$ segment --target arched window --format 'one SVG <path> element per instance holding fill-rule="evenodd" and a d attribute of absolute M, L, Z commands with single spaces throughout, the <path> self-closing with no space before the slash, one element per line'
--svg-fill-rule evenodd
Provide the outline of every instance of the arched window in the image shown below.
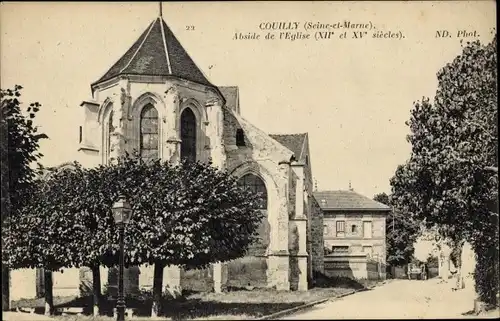
<path fill-rule="evenodd" d="M 190 108 L 186 108 L 181 115 L 181 123 L 180 127 L 181 135 L 181 159 L 186 159 L 190 161 L 196 161 L 196 118 L 193 112 Z"/>
<path fill-rule="evenodd" d="M 158 113 L 152 104 L 148 104 L 142 109 L 140 117 L 140 155 L 143 160 L 155 159 L 159 157 L 158 122 Z"/>
<path fill-rule="evenodd" d="M 259 210 L 260 209 L 267 209 L 267 190 L 265 185 L 261 178 L 253 174 L 247 174 L 240 178 L 238 182 L 239 185 L 247 188 L 256 193 L 260 193 L 260 201 L 258 205 Z"/>
<path fill-rule="evenodd" d="M 107 126 L 106 140 L 105 155 L 105 162 L 108 163 L 109 161 L 111 149 L 111 136 L 114 131 L 113 122 L 113 111 L 111 111 L 108 119 Z"/>

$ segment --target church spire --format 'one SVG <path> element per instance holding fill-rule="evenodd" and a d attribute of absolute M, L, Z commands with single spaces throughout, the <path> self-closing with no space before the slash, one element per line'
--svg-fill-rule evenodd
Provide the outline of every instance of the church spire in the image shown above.
<path fill-rule="evenodd" d="M 162 3 L 160 0 L 159 5 L 159 17 L 162 18 Z"/>

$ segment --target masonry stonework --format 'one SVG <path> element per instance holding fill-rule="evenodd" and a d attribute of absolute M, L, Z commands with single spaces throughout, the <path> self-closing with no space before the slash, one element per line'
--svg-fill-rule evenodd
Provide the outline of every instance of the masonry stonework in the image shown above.
<path fill-rule="evenodd" d="M 312 268 L 313 272 L 324 273 L 324 246 L 323 223 L 323 213 L 319 205 L 315 199 L 313 197 L 310 201 L 311 205 L 311 236 L 312 240 L 311 244 L 312 256 Z"/>

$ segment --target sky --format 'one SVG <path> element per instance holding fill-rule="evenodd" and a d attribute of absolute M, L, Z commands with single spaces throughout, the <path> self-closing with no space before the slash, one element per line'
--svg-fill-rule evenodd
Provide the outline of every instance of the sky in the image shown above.
<path fill-rule="evenodd" d="M 350 183 L 354 190 L 369 197 L 382 192 L 390 192 L 389 181 L 398 166 L 410 156 L 410 146 L 405 139 L 410 129 L 405 125 L 414 101 L 433 96 L 437 86 L 436 72 L 462 52 L 459 30 L 476 31 L 476 36 L 464 40 L 491 41 L 496 18 L 495 1 L 426 1 L 308 2 L 163 2 L 163 17 L 181 43 L 212 83 L 222 86 L 239 86 L 241 115 L 268 134 L 309 133 L 312 172 L 319 190 L 347 189 Z M 159 2 L 93 2 L 89 3 L 71 2 L 1 2 L 0 7 L 0 83 L 2 89 L 11 88 L 16 84 L 23 85 L 22 98 L 25 106 L 34 101 L 40 102 L 43 106 L 35 121 L 50 138 L 41 143 L 42 165 L 51 166 L 78 159 L 78 129 L 83 121 L 80 101 L 91 98 L 90 84 L 100 78 L 128 49 L 159 13 Z M 362 39 L 338 39 L 339 32 L 331 39 L 314 40 L 314 30 L 309 32 L 313 40 L 262 40 L 266 32 L 258 29 L 262 22 L 300 22 L 299 32 L 305 33 L 304 22 L 336 23 L 345 21 L 371 24 L 377 31 L 401 33 L 405 39 L 373 39 L 370 32 Z M 234 34 L 239 33 L 261 33 L 260 40 L 234 40 Z M 449 30 L 451 38 L 436 38 L 437 30 Z"/>

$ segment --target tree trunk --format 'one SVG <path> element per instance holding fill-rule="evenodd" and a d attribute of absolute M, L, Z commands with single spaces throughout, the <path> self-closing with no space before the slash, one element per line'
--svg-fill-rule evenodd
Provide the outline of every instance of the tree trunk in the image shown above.
<path fill-rule="evenodd" d="M 474 311 L 476 315 L 480 314 L 486 311 L 487 311 L 488 305 L 488 304 L 480 300 L 478 296 L 474 301 Z"/>
<path fill-rule="evenodd" d="M 154 267 L 153 293 L 153 301 L 151 315 L 153 317 L 158 317 L 161 312 L 161 301 L 162 297 L 163 279 L 164 264 L 157 262 Z"/>
<path fill-rule="evenodd" d="M 2 310 L 5 311 L 9 311 L 10 309 L 10 273 L 9 269 L 5 266 L 2 266 Z"/>
<path fill-rule="evenodd" d="M 53 275 L 52 271 L 48 270 L 44 270 L 44 277 L 45 299 L 45 315 L 49 316 L 54 314 L 53 293 Z"/>
<path fill-rule="evenodd" d="M 92 282 L 93 296 L 93 315 L 95 316 L 99 315 L 102 303 L 101 300 L 102 297 L 101 290 L 100 268 L 99 265 L 96 265 L 91 268 L 92 270 L 92 276 L 93 284 Z"/>

